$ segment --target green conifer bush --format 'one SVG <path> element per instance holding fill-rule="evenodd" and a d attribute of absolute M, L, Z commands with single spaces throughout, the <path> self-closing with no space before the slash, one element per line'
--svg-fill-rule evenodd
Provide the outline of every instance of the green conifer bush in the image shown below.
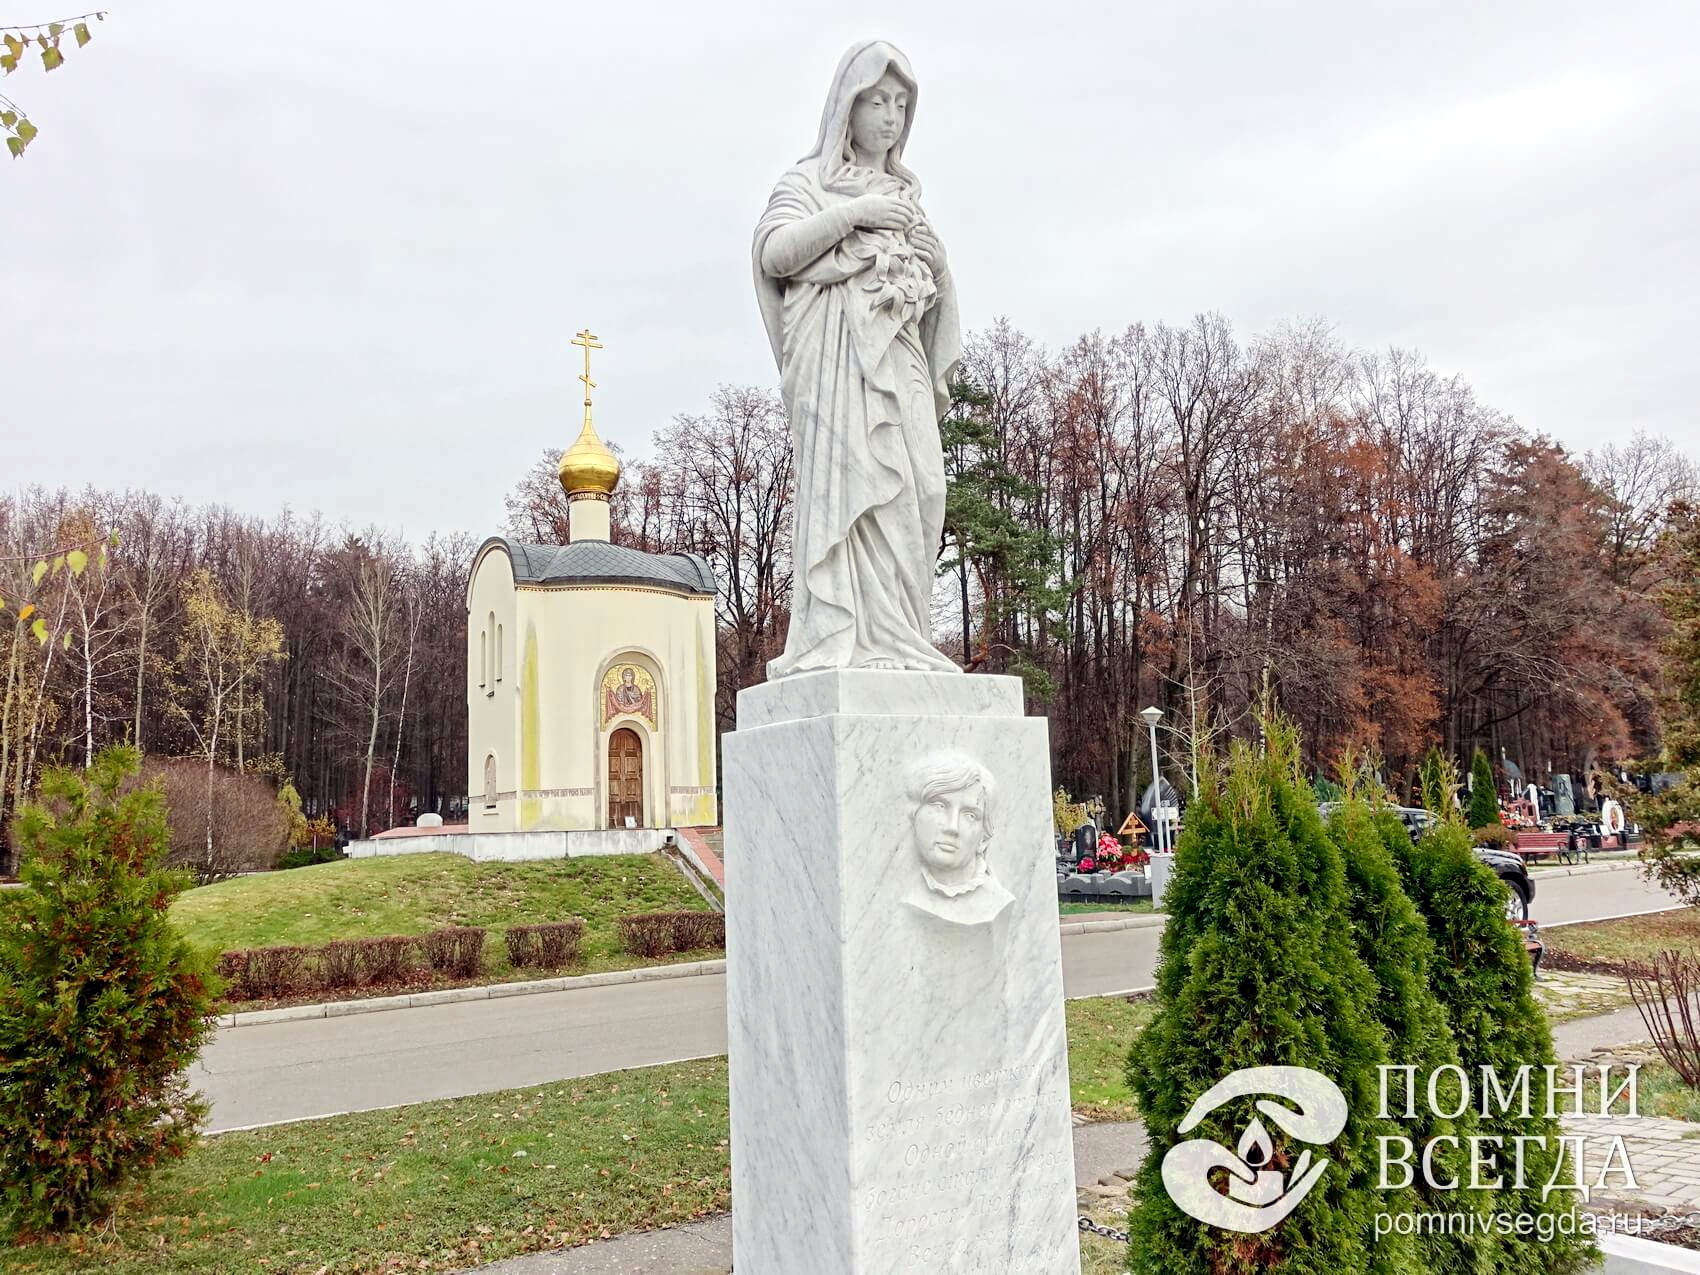
<path fill-rule="evenodd" d="M 1386 1033 L 1391 1064 L 1415 1067 L 1420 1078 L 1460 1063 L 1446 1012 L 1430 986 L 1428 975 L 1435 958 L 1425 919 L 1404 891 L 1394 855 L 1394 837 L 1409 847 L 1409 836 L 1397 815 L 1376 811 L 1361 794 L 1371 787 L 1365 774 L 1348 777 L 1352 798 L 1328 820 L 1328 829 L 1344 859 L 1350 916 L 1358 949 L 1378 985 L 1373 1011 Z M 1415 1118 L 1396 1121 L 1418 1154 L 1435 1139 L 1451 1138 L 1432 1159 L 1437 1181 L 1468 1180 L 1467 1140 L 1478 1131 L 1470 1109 L 1455 1119 L 1442 1118 L 1424 1102 L 1417 1105 Z M 1469 1275 L 1493 1270 L 1494 1237 L 1467 1232 L 1462 1226 L 1421 1232 L 1416 1242 L 1426 1270 L 1449 1275 Z M 1419 1174 L 1414 1175 L 1415 1208 L 1427 1214 L 1492 1212 L 1498 1194 L 1492 1190 L 1436 1190 Z M 1455 1084 L 1443 1091 L 1448 1099 L 1458 1091 Z"/>
<path fill-rule="evenodd" d="M 1165 903 L 1169 918 L 1161 943 L 1156 1017 L 1130 1052 L 1128 1074 L 1146 1120 L 1152 1146 L 1135 1187 L 1131 1218 L 1130 1270 L 1157 1275 L 1243 1275 L 1277 1269 L 1292 1275 L 1337 1275 L 1341 1272 L 1415 1273 L 1424 1269 L 1410 1238 L 1373 1235 L 1376 1213 L 1411 1208 L 1410 1194 L 1377 1190 L 1377 1137 L 1400 1131 L 1378 1117 L 1379 1066 L 1387 1062 L 1386 1035 L 1375 1014 L 1376 982 L 1355 944 L 1344 864 L 1317 811 L 1312 791 L 1299 775 L 1297 740 L 1289 726 L 1270 724 L 1267 752 L 1236 743 L 1224 773 L 1206 772 L 1180 841 Z M 1232 1150 L 1257 1112 L 1250 1098 L 1227 1103 L 1182 1136 L 1177 1130 L 1199 1096 L 1240 1068 L 1292 1065 L 1320 1071 L 1343 1090 L 1349 1111 L 1344 1131 L 1324 1148 L 1306 1146 L 1277 1129 L 1265 1129 L 1275 1143 L 1272 1165 L 1290 1169 L 1306 1150 L 1330 1160 L 1311 1192 L 1283 1222 L 1254 1235 L 1204 1225 L 1178 1208 L 1161 1181 L 1163 1156 L 1182 1139 L 1211 1139 Z"/>
<path fill-rule="evenodd" d="M 1467 821 L 1470 828 L 1481 828 L 1500 822 L 1498 792 L 1492 764 L 1484 751 L 1477 747 L 1474 753 L 1471 768 L 1471 790 L 1469 796 Z M 1449 812 L 1436 809 L 1436 814 L 1446 818 Z"/>
<path fill-rule="evenodd" d="M 169 843 L 163 800 L 155 788 L 122 789 L 140 765 L 136 750 L 116 747 L 100 754 L 87 774 L 53 769 L 41 780 L 42 803 L 20 811 L 18 830 L 25 853 L 22 888 L 0 894 L 0 1228 L 30 1234 L 60 1231 L 104 1216 L 124 1182 L 187 1149 L 206 1110 L 181 1077 L 211 1028 L 212 986 L 205 958 L 194 952 L 168 923 L 165 909 L 189 879 L 158 867 Z"/>
<path fill-rule="evenodd" d="M 1471 1080 L 1478 1105 L 1480 1135 L 1504 1139 L 1500 1164 L 1505 1183 L 1496 1207 L 1505 1212 L 1530 1216 L 1532 1226 L 1561 1230 L 1577 1201 L 1574 1193 L 1556 1192 L 1542 1199 L 1562 1153 L 1559 1122 L 1547 1117 L 1549 1099 L 1546 1066 L 1556 1061 L 1547 1018 L 1534 997 L 1532 968 L 1519 931 L 1506 920 L 1507 886 L 1474 853 L 1471 832 L 1453 817 L 1437 824 L 1414 846 L 1396 818 L 1382 823 L 1383 839 L 1394 853 L 1406 891 L 1425 919 L 1436 956 L 1429 967 L 1429 983 L 1448 1016 L 1461 1065 Z M 1490 1268 L 1497 1275 L 1569 1275 L 1589 1269 L 1596 1256 L 1593 1244 L 1575 1235 L 1556 1234 L 1548 1241 L 1532 1236 L 1504 1238 Z M 1482 1107 L 1483 1067 L 1489 1067 L 1509 1087 L 1523 1065 L 1531 1066 L 1531 1119 L 1491 1101 Z M 1525 1144 L 1523 1189 L 1516 1189 L 1512 1155 L 1515 1137 L 1543 1140 Z M 1444 793 L 1428 794 L 1430 809 L 1450 809 Z M 1448 792 L 1456 787 L 1455 773 L 1448 764 L 1440 782 Z M 1575 1166 L 1572 1159 L 1559 1181 L 1567 1181 Z"/>

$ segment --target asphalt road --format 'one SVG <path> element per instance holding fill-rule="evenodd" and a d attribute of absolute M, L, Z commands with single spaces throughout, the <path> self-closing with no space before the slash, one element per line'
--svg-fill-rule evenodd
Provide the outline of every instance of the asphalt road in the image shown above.
<path fill-rule="evenodd" d="M 339 1017 L 220 1029 L 193 1070 L 193 1080 L 212 1103 L 212 1131 L 460 1096 L 726 1052 L 725 977 L 695 977 Z M 1103 995 L 1151 985 L 1160 929 L 1153 927 L 1063 936 L 1065 992 L 1072 997 Z M 1674 907 L 1676 899 L 1647 885 L 1632 869 L 1577 877 L 1538 875 L 1534 916 L 1545 925 Z"/>

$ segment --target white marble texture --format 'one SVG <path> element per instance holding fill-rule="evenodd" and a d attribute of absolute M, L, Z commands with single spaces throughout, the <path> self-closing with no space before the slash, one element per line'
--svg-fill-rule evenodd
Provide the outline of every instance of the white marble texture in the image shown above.
<path fill-rule="evenodd" d="M 836 714 L 924 716 L 936 712 L 957 716 L 1023 716 L 1023 687 L 1018 677 L 964 676 L 957 671 L 939 673 L 914 671 L 844 670 L 801 674 L 749 688 L 739 693 L 737 704 L 738 728 L 743 730 L 775 723 Z"/>
<path fill-rule="evenodd" d="M 768 666 L 770 679 L 836 667 L 950 671 L 956 667 L 931 642 L 931 596 L 944 513 L 946 479 L 938 429 L 962 346 L 956 294 L 941 240 L 922 208 L 920 182 L 902 161 L 918 97 L 916 77 L 903 53 L 884 41 L 867 41 L 846 52 L 829 87 L 813 149 L 780 177 L 754 234 L 752 260 L 758 304 L 781 375 L 782 391 L 796 440 L 792 599 L 785 651 Z"/>
<path fill-rule="evenodd" d="M 838 681 L 786 698 L 767 685 L 740 695 L 740 729 L 724 740 L 735 1264 L 740 1275 L 1078 1275 L 1060 945 L 1051 836 L 1047 729 L 1043 719 L 1022 717 L 1017 679 L 845 671 L 815 675 Z M 816 711 L 823 705 L 858 705 L 864 712 Z"/>

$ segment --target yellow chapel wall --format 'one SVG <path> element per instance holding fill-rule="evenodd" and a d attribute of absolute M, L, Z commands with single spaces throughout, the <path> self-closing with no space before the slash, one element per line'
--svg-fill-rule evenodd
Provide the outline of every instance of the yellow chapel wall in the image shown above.
<path fill-rule="evenodd" d="M 511 560 L 503 549 L 491 548 L 475 561 L 468 593 L 466 684 L 468 708 L 468 825 L 471 832 L 506 832 L 518 828 L 519 748 L 518 725 L 520 640 L 517 630 L 517 609 Z M 486 759 L 495 757 L 497 802 L 493 808 L 486 803 Z"/>
<path fill-rule="evenodd" d="M 607 737 L 624 725 L 637 731 L 644 748 L 644 827 L 708 826 L 718 822 L 715 753 L 715 665 L 713 600 L 631 585 L 520 585 L 517 626 L 527 647 L 521 661 L 518 827 L 522 830 L 605 828 L 608 800 Z M 607 671 L 623 662 L 634 663 L 652 676 L 658 689 L 655 724 L 628 713 L 603 722 L 602 680 Z M 529 643 L 535 642 L 535 674 Z"/>

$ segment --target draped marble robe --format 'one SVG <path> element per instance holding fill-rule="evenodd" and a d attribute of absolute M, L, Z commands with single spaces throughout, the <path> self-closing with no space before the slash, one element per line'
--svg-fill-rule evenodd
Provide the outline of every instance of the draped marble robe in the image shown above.
<path fill-rule="evenodd" d="M 938 427 L 962 348 L 957 303 L 948 272 L 936 277 L 912 246 L 909 233 L 853 227 L 847 206 L 861 194 L 879 193 L 903 200 L 919 215 L 919 183 L 900 161 L 915 110 L 916 82 L 904 54 L 877 40 L 850 49 L 841 62 L 826 104 L 815 149 L 781 177 L 755 232 L 753 252 L 758 301 L 779 368 L 793 435 L 796 473 L 792 611 L 784 653 L 767 669 L 771 678 L 818 670 L 867 667 L 959 671 L 930 641 L 931 594 L 944 517 L 945 477 Z M 854 165 L 849 148 L 850 111 L 859 93 L 877 84 L 890 69 L 909 89 L 909 113 L 883 173 Z M 808 220 L 834 240 L 823 252 L 773 275 L 764 268 L 764 254 L 775 231 Z"/>

